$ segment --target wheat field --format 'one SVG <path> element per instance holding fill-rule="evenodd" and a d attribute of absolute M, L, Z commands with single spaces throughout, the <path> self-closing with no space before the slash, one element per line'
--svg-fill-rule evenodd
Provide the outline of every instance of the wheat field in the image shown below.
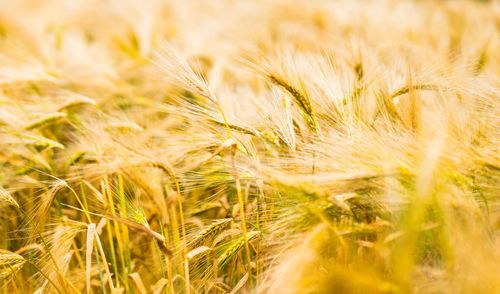
<path fill-rule="evenodd" d="M 500 293 L 500 1 L 377 1 L 213 0 L 0 0 L 0 293 L 268 293 L 273 294 L 354 293 Z"/>

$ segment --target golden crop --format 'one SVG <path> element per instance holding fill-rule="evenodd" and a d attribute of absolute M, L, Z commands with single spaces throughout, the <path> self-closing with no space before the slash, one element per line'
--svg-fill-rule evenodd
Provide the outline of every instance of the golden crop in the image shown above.
<path fill-rule="evenodd" d="M 386 293 L 500 293 L 500 1 L 282 0 L 0 0 L 0 293 Z"/>

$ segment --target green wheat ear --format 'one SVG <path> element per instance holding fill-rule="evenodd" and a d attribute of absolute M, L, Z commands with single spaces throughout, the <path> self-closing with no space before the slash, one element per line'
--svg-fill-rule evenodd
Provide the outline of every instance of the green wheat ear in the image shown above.
<path fill-rule="evenodd" d="M 42 118 L 38 120 L 36 120 L 28 124 L 25 128 L 27 130 L 31 130 L 36 128 L 40 128 L 51 124 L 67 116 L 66 113 L 60 112 L 56 112 L 47 115 Z"/>
<path fill-rule="evenodd" d="M 32 144 L 38 147 L 45 148 L 55 148 L 64 149 L 64 145 L 60 143 L 42 136 L 28 133 L 20 133 L 15 135 L 19 137 L 27 144 Z"/>
<path fill-rule="evenodd" d="M 219 255 L 218 260 L 219 263 L 222 267 L 226 264 L 244 247 L 245 243 L 245 235 L 244 237 L 243 235 L 239 237 L 226 243 L 227 248 Z M 261 233 L 260 231 L 251 231 L 247 233 L 247 241 L 249 242 L 253 240 L 258 237 Z"/>
<path fill-rule="evenodd" d="M 69 97 L 68 101 L 63 104 L 63 105 L 59 107 L 58 111 L 61 111 L 66 109 L 80 106 L 85 105 L 96 105 L 96 101 L 88 97 L 82 95 L 72 94 L 67 96 L 69 96 Z"/>

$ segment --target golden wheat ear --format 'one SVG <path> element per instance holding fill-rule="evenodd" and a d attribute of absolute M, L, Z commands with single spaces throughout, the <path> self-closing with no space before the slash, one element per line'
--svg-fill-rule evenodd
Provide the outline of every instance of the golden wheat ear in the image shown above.
<path fill-rule="evenodd" d="M 19 204 L 16 201 L 8 191 L 1 187 L 0 188 L 0 208 L 2 202 L 7 204 L 15 206 L 17 208 L 19 208 Z"/>
<path fill-rule="evenodd" d="M 232 218 L 226 218 L 224 219 L 220 219 L 215 221 L 204 229 L 197 233 L 187 245 L 192 249 L 198 247 L 206 242 L 209 242 L 229 226 L 232 221 Z"/>
<path fill-rule="evenodd" d="M 0 249 L 0 281 L 5 281 L 21 269 L 26 262 L 26 259 L 20 255 L 6 250 Z"/>
<path fill-rule="evenodd" d="M 268 79 L 274 84 L 286 90 L 294 99 L 294 100 L 299 107 L 303 113 L 306 121 L 311 130 L 315 133 L 317 132 L 317 127 L 318 127 L 311 103 L 306 91 L 302 85 L 302 91 L 300 91 L 296 88 L 278 76 L 277 75 L 269 74 Z"/>

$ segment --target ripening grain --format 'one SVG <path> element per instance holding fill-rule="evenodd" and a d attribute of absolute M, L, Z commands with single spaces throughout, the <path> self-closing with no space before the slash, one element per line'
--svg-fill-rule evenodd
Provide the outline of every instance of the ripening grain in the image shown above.
<path fill-rule="evenodd" d="M 368 293 L 500 293 L 500 1 L 295 0 L 211 1 L 191 0 L 0 0 L 0 293 L 267 293 L 271 294 Z"/>

